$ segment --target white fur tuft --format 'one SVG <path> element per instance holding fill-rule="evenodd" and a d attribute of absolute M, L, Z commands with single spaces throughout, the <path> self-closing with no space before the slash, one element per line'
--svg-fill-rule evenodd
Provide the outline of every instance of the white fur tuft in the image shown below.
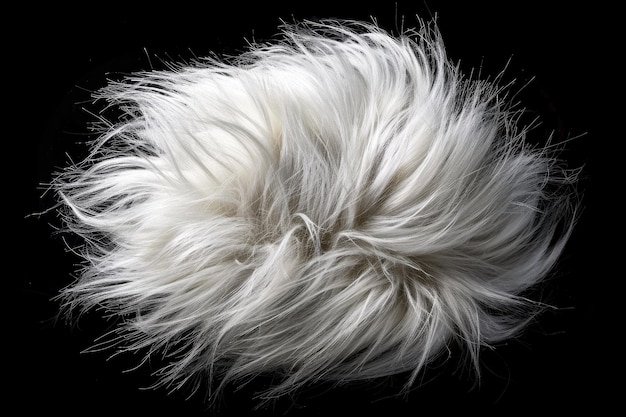
<path fill-rule="evenodd" d="M 268 372 L 284 376 L 268 395 L 280 395 L 317 380 L 348 381 L 412 371 L 409 385 L 423 367 L 450 342 L 461 341 L 477 365 L 480 347 L 507 338 L 520 329 L 537 306 L 520 295 L 548 273 L 562 250 L 573 223 L 569 197 L 562 186 L 571 180 L 545 149 L 533 149 L 525 143 L 525 130 L 515 128 L 516 114 L 503 102 L 502 91 L 489 83 L 467 79 L 447 59 L 439 36 L 432 26 L 394 38 L 373 25 L 334 22 L 285 27 L 283 42 L 257 47 L 230 63 L 211 61 L 170 71 L 138 74 L 101 90 L 99 97 L 124 110 L 126 116 L 101 136 L 88 159 L 64 172 L 56 183 L 70 230 L 85 238 L 84 255 L 88 263 L 79 280 L 63 293 L 68 309 L 102 307 L 121 319 L 122 344 L 127 350 L 154 349 L 170 354 L 171 364 L 162 371 L 162 382 L 179 386 L 200 376 L 224 383 Z"/>

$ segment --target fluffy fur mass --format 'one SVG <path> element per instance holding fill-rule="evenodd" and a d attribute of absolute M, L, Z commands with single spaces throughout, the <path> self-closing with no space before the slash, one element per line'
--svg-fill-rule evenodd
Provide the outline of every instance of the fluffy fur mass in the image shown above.
<path fill-rule="evenodd" d="M 142 73 L 109 85 L 97 95 L 126 114 L 103 133 L 87 159 L 64 172 L 55 184 L 69 228 L 85 239 L 82 252 L 87 262 L 80 279 L 62 293 L 69 310 L 101 307 L 121 320 L 117 342 L 124 349 L 164 352 L 170 363 L 161 372 L 161 382 L 176 387 L 197 378 L 225 383 L 268 372 L 282 377 L 267 395 L 280 395 L 310 382 L 359 380 L 410 371 L 409 384 L 435 355 L 451 343 L 461 342 L 477 365 L 480 347 L 507 338 L 520 329 L 537 306 L 520 295 L 548 273 L 562 250 L 572 225 L 569 198 L 562 186 L 571 180 L 545 149 L 534 149 L 525 143 L 525 130 L 516 128 L 516 114 L 503 101 L 502 91 L 489 83 L 463 77 L 447 58 L 438 34 L 432 25 L 394 38 L 373 25 L 334 22 L 285 27 L 283 41 L 255 46 L 232 62 L 209 60 L 173 70 Z"/>

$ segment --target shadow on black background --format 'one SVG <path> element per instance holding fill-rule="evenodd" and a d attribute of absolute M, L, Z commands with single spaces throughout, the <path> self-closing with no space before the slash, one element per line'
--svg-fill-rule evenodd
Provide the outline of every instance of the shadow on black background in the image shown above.
<path fill-rule="evenodd" d="M 139 359 L 130 355 L 107 360 L 108 353 L 80 354 L 110 326 L 96 314 L 87 315 L 76 328 L 54 320 L 59 305 L 50 299 L 72 281 L 78 258 L 66 250 L 61 236 L 53 233 L 59 223 L 53 212 L 40 216 L 26 216 L 50 207 L 54 199 L 38 185 L 50 181 L 53 172 L 68 162 L 67 153 L 76 159 L 85 152 L 86 126 L 91 91 L 104 86 L 107 78 L 120 78 L 123 73 L 162 67 L 164 61 L 179 61 L 213 53 L 236 54 L 245 48 L 244 39 L 268 40 L 276 34 L 280 20 L 331 17 L 367 20 L 374 15 L 383 28 L 397 32 L 396 16 L 406 15 L 406 26 L 415 26 L 415 13 L 426 19 L 435 12 L 450 56 L 466 72 L 481 66 L 483 74 L 495 76 L 510 62 L 504 77 L 520 87 L 535 78 L 518 96 L 531 115 L 538 115 L 543 123 L 536 132 L 544 139 L 551 129 L 559 139 L 574 138 L 563 155 L 571 167 L 586 166 L 581 182 L 584 212 L 556 274 L 539 289 L 546 301 L 560 308 L 546 312 L 521 337 L 484 353 L 483 379 L 479 387 L 450 364 L 431 370 L 425 378 L 434 378 L 402 399 L 393 397 L 402 383 L 401 378 L 337 388 L 314 387 L 295 398 L 285 398 L 257 415 L 326 415 L 373 411 L 375 415 L 402 415 L 459 408 L 464 411 L 498 409 L 571 410 L 586 404 L 600 409 L 615 399 L 606 389 L 618 349 L 608 342 L 615 337 L 599 327 L 612 318 L 602 302 L 610 285 L 608 243 L 603 237 L 611 218 L 605 209 L 610 202 L 606 153 L 620 138 L 607 131 L 608 103 L 603 95 L 613 90 L 606 55 L 609 51 L 611 12 L 604 9 L 560 8 L 525 2 L 516 7 L 458 6 L 403 2 L 385 5 L 346 7 L 335 4 L 272 6 L 256 3 L 252 6 L 236 4 L 188 7 L 178 3 L 141 12 L 123 5 L 80 8 L 22 8 L 4 20 L 14 20 L 13 29 L 6 29 L 5 82 L 9 92 L 8 109 L 3 111 L 8 142 L 20 148 L 9 153 L 7 181 L 18 187 L 4 203 L 11 212 L 8 228 L 12 233 L 7 265 L 18 265 L 4 273 L 10 280 L 8 327 L 4 345 L 11 350 L 5 357 L 10 372 L 8 398 L 23 415 L 28 411 L 62 412 L 69 415 L 89 412 L 155 413 L 245 415 L 255 403 L 251 398 L 262 379 L 239 391 L 229 390 L 218 409 L 208 410 L 198 395 L 186 401 L 185 394 L 138 389 L 151 384 L 150 365 L 125 374 Z"/>

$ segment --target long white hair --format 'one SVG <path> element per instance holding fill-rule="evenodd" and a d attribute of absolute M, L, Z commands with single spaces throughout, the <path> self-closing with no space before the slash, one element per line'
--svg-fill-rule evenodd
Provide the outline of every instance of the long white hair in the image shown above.
<path fill-rule="evenodd" d="M 516 126 L 519 113 L 506 103 L 506 92 L 493 83 L 466 77 L 447 58 L 440 36 L 432 24 L 394 37 L 371 24 L 329 21 L 284 26 L 282 40 L 258 46 L 232 60 L 209 59 L 174 69 L 136 74 L 103 88 L 96 97 L 125 112 L 94 143 L 90 156 L 61 173 L 55 182 L 67 227 L 85 240 L 81 252 L 86 261 L 79 279 L 61 294 L 68 311 L 100 307 L 121 320 L 115 341 L 121 349 L 159 351 L 170 358 L 158 381 L 175 387 L 204 378 L 216 388 L 268 372 L 279 378 L 265 395 L 281 395 L 315 381 L 348 381 L 380 377 L 409 371 L 408 387 L 426 364 L 451 343 L 461 342 L 478 369 L 480 347 L 508 338 L 520 330 L 541 305 L 524 297 L 526 291 L 549 273 L 565 244 L 574 221 L 570 186 L 573 178 L 547 148 L 532 147 L 525 141 L 526 128 Z"/>

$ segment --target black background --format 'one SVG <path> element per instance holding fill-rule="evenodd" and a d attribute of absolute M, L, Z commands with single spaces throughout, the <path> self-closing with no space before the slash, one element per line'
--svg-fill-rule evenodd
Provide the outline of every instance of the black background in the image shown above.
<path fill-rule="evenodd" d="M 177 2 L 136 6 L 112 3 L 73 7 L 21 5 L 3 16 L 4 66 L 5 183 L 8 187 L 4 207 L 8 212 L 9 250 L 5 251 L 8 281 L 5 348 L 5 375 L 11 387 L 5 394 L 21 415 L 29 411 L 62 412 L 69 415 L 93 412 L 193 415 L 197 413 L 224 415 L 330 415 L 373 411 L 375 415 L 418 415 L 456 408 L 466 412 L 478 410 L 572 410 L 587 405 L 600 409 L 615 401 L 610 375 L 622 376 L 617 367 L 622 348 L 616 336 L 622 327 L 609 324 L 616 318 L 609 311 L 611 296 L 617 293 L 620 274 L 610 269 L 622 243 L 612 243 L 608 236 L 617 236 L 616 197 L 620 189 L 612 181 L 610 158 L 618 154 L 623 137 L 612 129 L 622 120 L 610 114 L 621 83 L 614 26 L 610 23 L 615 12 L 596 2 L 588 6 L 549 5 L 545 2 L 514 2 L 516 6 L 468 2 L 381 2 L 347 6 L 337 2 L 279 6 L 271 3 L 211 2 L 192 4 Z M 401 384 L 401 378 L 337 388 L 314 387 L 295 398 L 282 399 L 269 408 L 252 414 L 252 392 L 266 382 L 260 379 L 243 390 L 228 390 L 219 408 L 207 410 L 199 395 L 186 400 L 184 392 L 139 390 L 152 382 L 149 365 L 132 372 L 124 372 L 140 359 L 131 355 L 108 359 L 109 353 L 80 354 L 110 326 L 95 314 L 86 315 L 78 327 L 55 321 L 58 304 L 50 299 L 72 281 L 78 258 L 66 250 L 64 241 L 53 230 L 59 223 L 53 213 L 29 217 L 51 206 L 53 200 L 40 184 L 50 181 L 55 170 L 84 153 L 89 92 L 105 86 L 107 78 L 119 79 L 124 73 L 164 67 L 164 62 L 185 60 L 214 53 L 234 55 L 245 49 L 245 39 L 272 40 L 282 19 L 286 21 L 332 17 L 368 20 L 373 15 L 383 28 L 397 33 L 403 15 L 407 27 L 416 25 L 415 14 L 427 19 L 435 13 L 451 59 L 467 72 L 480 67 L 483 74 L 494 77 L 506 67 L 503 81 L 516 80 L 514 89 L 532 81 L 517 96 L 531 117 L 539 116 L 543 124 L 533 133 L 538 141 L 554 130 L 557 140 L 572 139 L 562 155 L 571 167 L 585 166 L 579 187 L 583 203 L 582 216 L 555 275 L 539 289 L 544 299 L 559 308 L 544 313 L 521 337 L 484 352 L 483 380 L 475 387 L 466 372 L 456 372 L 454 365 L 443 365 L 426 375 L 431 381 L 402 398 L 392 397 Z"/>

